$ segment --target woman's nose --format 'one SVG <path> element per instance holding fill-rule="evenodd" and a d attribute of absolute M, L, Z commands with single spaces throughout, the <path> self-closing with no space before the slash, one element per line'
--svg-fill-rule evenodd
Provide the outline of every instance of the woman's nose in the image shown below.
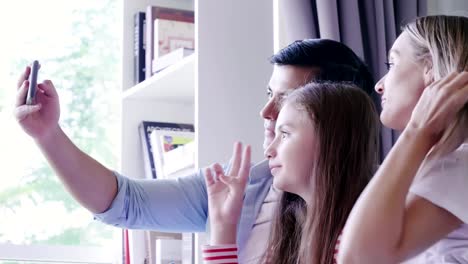
<path fill-rule="evenodd" d="M 384 90 L 383 79 L 384 81 L 385 76 L 383 77 L 376 83 L 375 87 L 375 91 L 379 94 L 383 94 Z"/>

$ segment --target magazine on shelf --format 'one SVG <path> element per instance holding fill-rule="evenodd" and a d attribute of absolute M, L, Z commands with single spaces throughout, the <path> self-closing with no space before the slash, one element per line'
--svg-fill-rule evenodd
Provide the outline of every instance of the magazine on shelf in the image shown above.
<path fill-rule="evenodd" d="M 175 50 L 179 48 L 184 48 L 195 49 L 195 41 L 194 36 L 195 28 L 194 23 L 177 21 L 162 19 L 156 19 L 154 22 L 154 44 L 153 51 L 154 53 L 153 60 L 158 60 L 158 58 Z"/>
<path fill-rule="evenodd" d="M 195 153 L 194 132 L 182 131 L 155 130 L 151 132 L 150 140 L 153 150 L 153 157 L 157 175 L 161 178 L 176 178 L 186 174 L 194 169 L 195 159 Z"/>
<path fill-rule="evenodd" d="M 194 53 L 194 49 L 193 49 L 182 47 L 153 60 L 152 66 L 153 74 L 158 72 L 162 70 L 171 65 L 175 64 L 180 61 L 184 58 Z"/>
<path fill-rule="evenodd" d="M 194 128 L 193 124 L 175 123 L 164 122 L 152 121 L 142 121 L 139 126 L 139 130 L 141 145 L 143 156 L 144 169 L 146 178 L 150 179 L 154 179 L 160 177 L 157 173 L 156 168 L 154 162 L 154 153 L 153 148 L 151 145 L 150 138 L 151 132 L 155 130 L 176 131 L 194 132 Z"/>

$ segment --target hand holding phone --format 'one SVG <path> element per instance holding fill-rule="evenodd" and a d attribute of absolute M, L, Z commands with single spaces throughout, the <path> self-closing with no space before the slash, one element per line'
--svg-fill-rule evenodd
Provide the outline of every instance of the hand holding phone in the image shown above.
<path fill-rule="evenodd" d="M 27 95 L 26 100 L 26 104 L 28 105 L 32 105 L 36 104 L 35 95 L 36 97 L 37 85 L 37 80 L 39 68 L 39 62 L 36 60 L 34 60 L 31 67 L 31 72 L 29 78 L 29 86 Z"/>

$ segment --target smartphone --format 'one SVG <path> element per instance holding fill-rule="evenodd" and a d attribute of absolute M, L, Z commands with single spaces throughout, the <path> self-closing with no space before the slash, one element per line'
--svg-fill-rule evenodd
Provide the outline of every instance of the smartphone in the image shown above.
<path fill-rule="evenodd" d="M 34 60 L 31 67 L 31 72 L 29 78 L 29 86 L 27 95 L 26 100 L 26 104 L 28 105 L 32 105 L 36 104 L 36 100 L 35 100 L 37 88 L 37 80 L 39 68 L 39 62 L 36 60 Z"/>

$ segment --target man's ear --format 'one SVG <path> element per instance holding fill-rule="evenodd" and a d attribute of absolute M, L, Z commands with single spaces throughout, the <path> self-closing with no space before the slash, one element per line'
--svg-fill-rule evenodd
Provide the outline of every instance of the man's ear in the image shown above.
<path fill-rule="evenodd" d="M 433 65 L 432 61 L 427 60 L 424 67 L 424 82 L 426 87 L 432 83 L 434 82 L 434 78 Z"/>

